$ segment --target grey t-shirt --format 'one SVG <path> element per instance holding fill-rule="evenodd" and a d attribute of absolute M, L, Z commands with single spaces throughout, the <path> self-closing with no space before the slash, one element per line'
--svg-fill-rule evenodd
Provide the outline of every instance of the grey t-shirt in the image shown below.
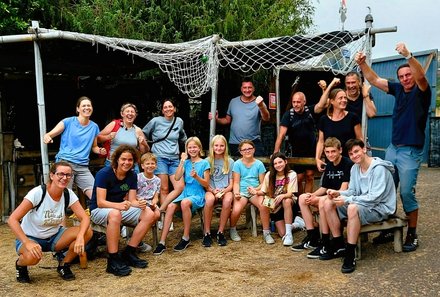
<path fill-rule="evenodd" d="M 179 159 L 179 141 L 185 142 L 187 138 L 183 125 L 183 121 L 181 118 L 177 117 L 173 127 L 167 138 L 163 140 L 152 145 L 151 150 L 157 157 L 164 157 L 174 159 Z M 148 139 L 153 141 L 158 140 L 165 137 L 173 122 L 173 119 L 169 120 L 162 116 L 154 118 L 147 123 L 142 130 Z"/>
<path fill-rule="evenodd" d="M 223 173 L 223 169 L 224 161 L 223 159 L 215 159 L 214 162 L 214 171 L 212 175 L 211 173 L 210 180 L 210 186 L 215 189 L 221 189 L 226 188 L 229 184 L 229 182 L 232 178 L 232 171 L 234 163 L 233 159 L 229 157 L 229 172 L 226 174 Z"/>
<path fill-rule="evenodd" d="M 230 101 L 229 106 L 226 114 L 232 117 L 230 129 L 229 143 L 234 144 L 239 144 L 242 140 L 247 139 L 251 140 L 260 139 L 261 131 L 260 132 L 261 117 L 260 110 L 255 100 L 249 103 L 245 103 L 240 99 L 240 95 Z"/>

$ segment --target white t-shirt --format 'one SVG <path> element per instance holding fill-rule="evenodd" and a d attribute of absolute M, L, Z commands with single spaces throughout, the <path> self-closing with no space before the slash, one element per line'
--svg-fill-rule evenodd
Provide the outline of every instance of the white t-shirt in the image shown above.
<path fill-rule="evenodd" d="M 65 202 L 64 191 L 59 202 L 54 201 L 47 191 L 43 201 L 38 210 L 32 209 L 23 217 L 21 226 L 25 234 L 34 237 L 44 239 L 51 237 L 57 233 L 65 215 L 64 206 Z M 29 191 L 24 198 L 30 201 L 34 207 L 37 206 L 41 199 L 42 194 L 42 190 L 41 186 L 37 186 Z M 69 203 L 69 207 L 79 199 L 72 190 L 68 189 L 70 196 Z"/>

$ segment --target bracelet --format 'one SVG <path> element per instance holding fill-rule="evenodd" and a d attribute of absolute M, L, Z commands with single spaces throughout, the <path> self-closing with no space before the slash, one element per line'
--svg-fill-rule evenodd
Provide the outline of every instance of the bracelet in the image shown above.
<path fill-rule="evenodd" d="M 369 95 L 363 96 L 364 100 L 365 99 L 369 97 L 371 96 Z"/>
<path fill-rule="evenodd" d="M 413 55 L 411 51 L 405 58 L 407 60 L 408 60 L 413 57 Z"/>

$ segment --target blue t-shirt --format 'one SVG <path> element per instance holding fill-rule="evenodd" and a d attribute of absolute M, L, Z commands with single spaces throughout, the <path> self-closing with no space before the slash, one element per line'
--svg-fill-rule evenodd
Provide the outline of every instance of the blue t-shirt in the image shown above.
<path fill-rule="evenodd" d="M 254 163 L 249 167 L 244 165 L 241 159 L 234 162 L 233 171 L 234 173 L 238 173 L 240 176 L 240 193 L 244 196 L 249 196 L 247 188 L 249 186 L 254 187 L 258 187 L 260 184 L 259 175 L 265 173 L 266 171 L 264 164 L 260 160 L 256 159 Z"/>
<path fill-rule="evenodd" d="M 106 200 L 112 202 L 122 202 L 126 196 L 129 191 L 133 189 L 137 191 L 137 175 L 131 170 L 127 173 L 126 177 L 122 180 L 118 179 L 115 174 L 112 167 L 105 166 L 100 170 L 96 173 L 90 205 L 90 211 L 95 210 L 93 209 L 98 208 L 97 204 L 96 189 L 97 187 L 106 189 L 107 193 Z"/>
<path fill-rule="evenodd" d="M 62 131 L 59 151 L 56 156 L 56 161 L 65 160 L 78 165 L 88 165 L 90 152 L 95 138 L 96 138 L 100 131 L 98 125 L 91 120 L 86 126 L 81 125 L 76 116 L 73 116 L 62 120 L 64 124 L 64 131 Z"/>
<path fill-rule="evenodd" d="M 241 100 L 240 95 L 230 101 L 227 112 L 227 115 L 231 116 L 232 119 L 230 128 L 230 132 L 229 143 L 234 144 L 239 144 L 243 140 L 247 139 L 251 140 L 260 139 L 261 131 L 260 132 L 261 117 L 260 110 L 258 106 L 254 100 L 250 102 L 246 103 Z"/>
<path fill-rule="evenodd" d="M 392 130 L 392 144 L 397 145 L 406 145 L 423 147 L 425 140 L 425 130 L 428 114 L 431 98 L 431 89 L 429 85 L 425 91 L 421 91 L 416 84 L 409 93 L 404 91 L 403 86 L 399 83 L 388 82 L 388 93 L 394 96 L 396 100 L 393 111 L 392 120 L 393 129 Z"/>

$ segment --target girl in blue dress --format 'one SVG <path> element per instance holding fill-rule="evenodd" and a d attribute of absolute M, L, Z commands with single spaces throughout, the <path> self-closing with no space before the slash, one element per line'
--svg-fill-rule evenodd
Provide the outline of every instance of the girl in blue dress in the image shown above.
<path fill-rule="evenodd" d="M 158 255 L 162 254 L 166 250 L 165 242 L 174 213 L 180 209 L 183 221 L 184 229 L 182 238 L 178 244 L 174 247 L 174 251 L 180 252 L 186 249 L 190 241 L 190 227 L 192 216 L 197 210 L 204 207 L 205 203 L 205 190 L 209 185 L 210 174 L 209 176 L 210 165 L 208 161 L 201 158 L 204 154 L 200 139 L 196 137 L 191 137 L 186 141 L 185 148 L 186 152 L 181 154 L 181 159 L 174 178 L 178 181 L 183 177 L 185 184 L 183 192 L 171 203 L 167 207 L 160 241 L 153 254 Z"/>

